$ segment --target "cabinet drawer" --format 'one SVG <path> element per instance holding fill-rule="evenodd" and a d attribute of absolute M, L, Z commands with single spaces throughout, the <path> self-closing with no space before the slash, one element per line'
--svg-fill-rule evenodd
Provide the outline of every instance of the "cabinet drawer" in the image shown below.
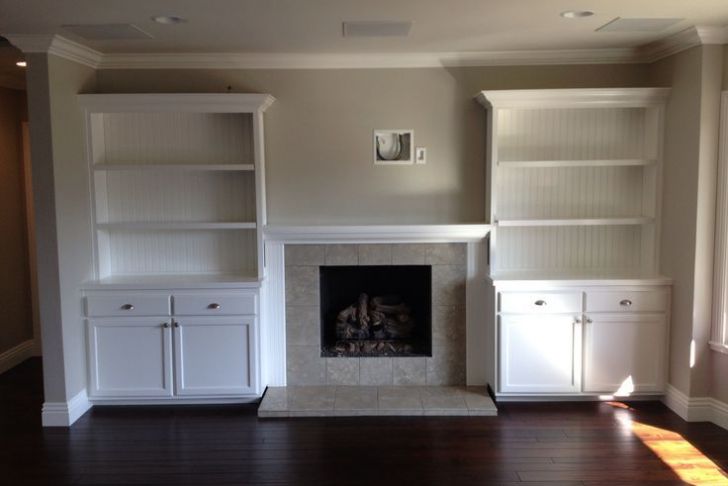
<path fill-rule="evenodd" d="M 257 294 L 250 292 L 196 292 L 192 293 L 174 293 L 174 311 L 175 315 L 252 315 L 257 314 Z"/>
<path fill-rule="evenodd" d="M 667 292 L 663 290 L 637 291 L 630 290 L 626 291 L 612 290 L 614 291 L 591 291 L 587 293 L 586 306 L 587 311 L 592 312 L 667 312 L 668 303 Z"/>
<path fill-rule="evenodd" d="M 86 312 L 88 317 L 143 316 L 166 316 L 170 314 L 170 298 L 169 294 L 163 293 L 156 294 L 152 293 L 116 292 L 111 293 L 99 293 L 86 296 Z"/>
<path fill-rule="evenodd" d="M 570 313 L 574 312 L 579 313 L 582 311 L 582 296 L 580 292 L 501 292 L 499 295 L 499 311 L 506 313 Z"/>

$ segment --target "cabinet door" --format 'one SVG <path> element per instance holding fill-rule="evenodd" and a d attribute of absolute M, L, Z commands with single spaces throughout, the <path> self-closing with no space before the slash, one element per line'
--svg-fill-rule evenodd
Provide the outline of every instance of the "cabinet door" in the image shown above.
<path fill-rule="evenodd" d="M 667 325 L 665 315 L 642 315 L 634 314 L 601 316 L 597 314 L 587 316 L 584 327 L 584 392 L 624 395 L 634 392 L 659 392 L 664 390 Z"/>
<path fill-rule="evenodd" d="M 257 393 L 256 329 L 254 317 L 187 317 L 175 318 L 174 326 L 175 358 L 175 374 L 176 394 L 184 396 L 209 396 L 253 394 Z"/>
<path fill-rule="evenodd" d="M 500 374 L 499 391 L 505 393 L 571 393 L 580 391 L 580 355 L 581 325 L 575 315 L 530 315 L 526 316 L 500 316 L 499 321 L 500 347 Z"/>
<path fill-rule="evenodd" d="M 100 397 L 169 397 L 172 393 L 171 358 L 171 335 L 170 322 L 161 318 L 110 318 L 106 319 L 91 319 L 87 321 L 88 329 L 90 395 Z"/>

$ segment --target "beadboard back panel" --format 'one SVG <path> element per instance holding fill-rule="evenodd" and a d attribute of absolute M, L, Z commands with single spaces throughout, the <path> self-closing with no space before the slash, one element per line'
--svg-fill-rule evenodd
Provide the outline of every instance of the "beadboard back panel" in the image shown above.
<path fill-rule="evenodd" d="M 500 161 L 521 160 L 583 160 L 606 159 L 634 159 L 643 158 L 646 154 L 644 142 L 645 138 L 646 120 L 645 110 L 641 108 L 599 108 L 565 109 L 498 109 L 497 121 L 498 133 L 496 137 Z"/>
<path fill-rule="evenodd" d="M 106 191 L 100 191 L 97 196 L 106 200 L 97 202 L 97 207 L 107 207 L 105 212 L 97 212 L 98 223 L 141 222 L 256 222 L 256 203 L 255 176 L 254 172 L 196 171 L 144 171 L 124 170 L 122 171 L 101 171 L 96 173 L 96 187 L 105 186 Z"/>
<path fill-rule="evenodd" d="M 498 267 L 495 271 L 533 272 L 539 274 L 551 272 L 556 275 L 567 275 L 578 269 L 583 272 L 597 274 L 622 270 L 626 273 L 632 273 L 641 266 L 642 227 L 634 225 L 623 226 L 567 226 L 545 227 L 501 227 L 498 232 Z"/>
<path fill-rule="evenodd" d="M 108 261 L 107 276 L 202 274 L 226 274 L 255 275 L 257 262 L 257 236 L 255 230 L 195 230 L 187 231 L 165 230 L 109 230 L 104 232 L 108 243 Z"/>
<path fill-rule="evenodd" d="M 230 113 L 207 113 L 163 112 L 161 113 L 111 113 L 95 114 L 92 122 L 99 137 L 94 152 L 94 164 L 253 164 L 252 121 L 252 114 Z"/>
<path fill-rule="evenodd" d="M 639 217 L 644 215 L 647 208 L 643 208 L 643 172 L 646 168 L 639 166 L 622 166 L 612 167 L 603 166 L 597 167 L 508 168 L 502 168 L 497 173 L 497 182 L 498 190 L 494 208 L 496 219 L 540 218 L 544 219 L 573 218 Z"/>

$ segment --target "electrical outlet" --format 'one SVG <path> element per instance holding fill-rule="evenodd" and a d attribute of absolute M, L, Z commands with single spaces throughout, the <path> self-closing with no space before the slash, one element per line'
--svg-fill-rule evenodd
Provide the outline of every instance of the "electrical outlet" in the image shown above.
<path fill-rule="evenodd" d="M 415 160 L 415 164 L 421 165 L 426 164 L 426 148 L 424 147 L 417 147 L 416 149 Z"/>

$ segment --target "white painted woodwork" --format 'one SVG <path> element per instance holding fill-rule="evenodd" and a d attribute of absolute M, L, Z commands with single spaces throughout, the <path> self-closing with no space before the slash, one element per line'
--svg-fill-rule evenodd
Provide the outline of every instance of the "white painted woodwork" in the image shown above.
<path fill-rule="evenodd" d="M 503 315 L 499 316 L 500 392 L 509 393 L 571 393 L 580 391 L 580 378 L 581 326 L 574 315 L 536 315 L 535 316 Z"/>
<path fill-rule="evenodd" d="M 665 314 L 627 315 L 611 314 L 603 315 L 590 313 L 584 322 L 584 391 L 588 393 L 601 393 L 611 395 L 623 391 L 622 395 L 627 396 L 633 392 L 664 392 L 665 381 L 667 338 L 667 323 Z"/>
<path fill-rule="evenodd" d="M 668 307 L 668 299 L 669 295 L 666 290 L 661 290 L 657 291 L 651 290 L 638 291 L 632 290 L 612 290 L 608 291 L 590 291 L 586 303 L 586 312 L 664 312 Z"/>
<path fill-rule="evenodd" d="M 501 292 L 499 295 L 499 312 L 504 313 L 550 314 L 555 313 L 580 313 L 582 310 L 582 296 L 581 292 Z"/>
<path fill-rule="evenodd" d="M 109 235 L 108 247 L 109 257 L 107 264 L 107 274 L 103 278 L 114 276 L 184 275 L 207 274 L 234 274 L 255 277 L 257 264 L 256 251 L 257 245 L 256 232 L 252 230 L 196 230 L 192 231 L 176 230 L 110 230 L 101 232 Z"/>
<path fill-rule="evenodd" d="M 612 395 L 620 391 L 626 395 L 646 393 L 651 394 L 664 392 L 666 380 L 670 302 L 669 281 L 553 280 L 494 281 L 499 304 L 496 314 L 499 346 L 494 360 L 498 370 L 496 392 L 500 396 L 513 398 L 553 394 L 587 396 Z M 554 391 L 556 374 L 550 367 L 559 362 L 561 370 L 565 369 L 564 348 L 579 345 L 579 352 L 575 354 L 573 367 L 577 375 L 583 367 L 583 382 L 573 388 Z M 576 326 L 578 337 L 575 345 L 565 329 L 568 317 Z M 537 323 L 547 323 L 555 328 L 553 333 L 544 332 Z M 522 362 L 536 369 L 540 363 L 544 369 L 529 375 L 532 369 L 524 370 Z M 630 377 L 635 389 L 622 388 Z M 563 357 L 560 362 L 553 353 Z"/>
<path fill-rule="evenodd" d="M 587 275 L 631 275 L 635 273 L 647 277 L 656 276 L 658 257 L 661 157 L 663 106 L 669 90 L 658 88 L 627 88 L 621 89 L 530 90 L 484 91 L 477 98 L 487 108 L 489 185 L 491 200 L 486 204 L 489 217 L 494 226 L 491 236 L 491 275 L 513 272 L 543 273 L 555 279 L 578 272 Z"/>
<path fill-rule="evenodd" d="M 265 225 L 264 160 L 262 137 L 263 111 L 275 100 L 267 95 L 229 94 L 100 94 L 96 95 L 79 95 L 79 102 L 86 115 L 88 160 L 93 189 L 94 238 L 96 249 L 96 282 L 101 283 L 119 278 L 126 279 L 173 276 L 236 275 L 244 279 L 260 279 L 263 274 L 262 236 L 259 229 Z"/>
<path fill-rule="evenodd" d="M 257 315 L 257 293 L 253 292 L 225 292 L 217 290 L 208 292 L 192 291 L 176 291 L 174 294 L 174 315 L 206 316 L 225 315 Z"/>
<path fill-rule="evenodd" d="M 91 397 L 140 397 L 155 398 L 170 397 L 173 393 L 171 360 L 172 352 L 172 332 L 169 318 L 157 317 L 91 319 L 87 320 L 88 338 L 89 393 Z"/>
<path fill-rule="evenodd" d="M 91 317 L 109 317 L 166 316 L 171 314 L 169 293 L 141 292 L 131 291 L 133 292 L 101 292 L 86 294 L 86 316 Z"/>
<path fill-rule="evenodd" d="M 174 358 L 175 380 L 175 392 L 179 396 L 243 395 L 257 393 L 257 370 L 255 316 L 236 316 L 234 317 L 182 317 L 174 319 L 174 336 L 175 354 Z"/>

